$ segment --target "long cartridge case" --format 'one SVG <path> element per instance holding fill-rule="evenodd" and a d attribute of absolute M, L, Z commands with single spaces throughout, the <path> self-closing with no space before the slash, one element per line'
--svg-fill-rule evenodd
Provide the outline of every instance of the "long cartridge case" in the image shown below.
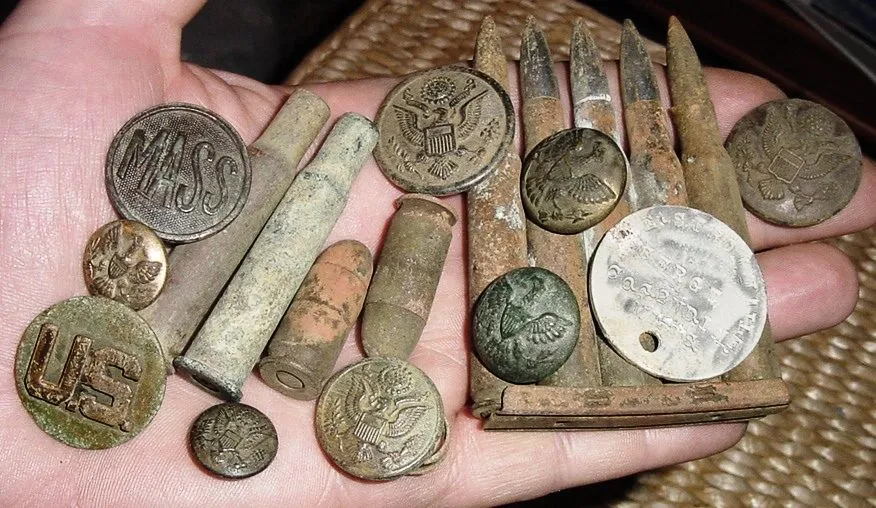
<path fill-rule="evenodd" d="M 193 380 L 224 398 L 235 401 L 241 399 L 243 383 L 255 364 L 345 206 L 350 187 L 377 141 L 377 130 L 369 120 L 359 114 L 347 113 L 338 120 L 313 161 L 299 174 L 266 224 L 202 327 L 184 354 L 175 359 L 174 365 L 191 376 Z"/>
<path fill-rule="evenodd" d="M 564 386 L 592 386 L 601 384 L 595 331 L 589 309 L 589 298 L 587 286 L 587 265 L 580 239 L 577 235 L 558 235 L 545 230 L 528 220 L 526 227 L 529 254 L 535 266 L 546 268 L 565 280 L 575 295 L 579 306 L 581 324 L 578 342 L 571 356 L 559 370 L 541 382 L 541 384 Z M 559 97 L 559 91 L 551 57 L 544 35 L 536 26 L 533 18 L 529 17 L 524 28 L 521 52 L 522 121 L 527 155 L 540 142 L 550 135 L 563 129 L 563 112 Z"/>
<path fill-rule="evenodd" d="M 325 382 L 331 374 L 346 338 L 359 316 L 373 271 L 372 256 L 367 247 L 355 240 L 343 240 L 330 246 L 318 256 L 301 285 L 268 345 L 266 355 L 259 363 L 260 376 L 270 387 L 290 397 L 302 400 L 313 400 L 320 394 Z"/>
<path fill-rule="evenodd" d="M 168 278 L 162 295 L 152 304 L 139 312 L 152 328 L 159 340 L 169 373 L 172 373 L 172 361 L 186 346 L 288 188 L 297 173 L 298 164 L 328 118 L 330 109 L 320 97 L 304 89 L 297 89 L 289 98 L 262 134 L 249 148 L 252 167 L 252 180 L 248 198 L 238 217 L 220 232 L 202 241 L 176 246 L 168 257 Z"/>
<path fill-rule="evenodd" d="M 667 55 L 669 87 L 673 105 L 671 111 L 681 146 L 683 169 L 690 206 L 706 212 L 716 217 L 728 225 L 751 246 L 751 241 L 733 162 L 723 145 L 714 109 L 699 60 L 687 34 L 678 20 L 673 16 L 669 21 Z M 779 377 L 780 373 L 775 358 L 774 345 L 768 322 L 756 347 L 741 364 L 723 376 L 724 380 L 748 380 Z"/>
<path fill-rule="evenodd" d="M 495 279 L 508 271 L 528 265 L 525 220 L 520 194 L 521 159 L 514 148 L 508 151 L 504 163 L 500 164 L 496 172 L 472 188 L 466 196 L 468 233 L 469 285 L 470 306 L 473 307 L 483 290 Z M 474 62 L 477 69 L 489 75 L 507 91 L 508 86 L 507 61 L 502 49 L 502 43 L 492 18 L 488 16 L 483 21 L 477 39 Z M 502 392 L 508 383 L 491 374 L 483 365 L 473 351 L 470 356 L 470 390 L 473 414 L 482 419 L 500 408 Z"/>
<path fill-rule="evenodd" d="M 435 197 L 419 194 L 405 194 L 396 201 L 397 210 L 392 219 L 374 271 L 373 279 L 365 300 L 361 332 L 363 349 L 368 357 L 385 356 L 407 359 L 418 341 L 427 322 L 452 237 L 452 227 L 457 219 L 453 211 Z"/>

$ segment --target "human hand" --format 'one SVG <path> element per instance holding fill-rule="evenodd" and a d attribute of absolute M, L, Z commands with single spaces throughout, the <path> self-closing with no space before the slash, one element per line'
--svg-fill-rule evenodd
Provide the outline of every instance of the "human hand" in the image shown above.
<path fill-rule="evenodd" d="M 298 504 L 302 505 L 377 504 L 495 504 L 715 453 L 739 440 L 744 426 L 731 424 L 665 429 L 569 433 L 484 433 L 467 408 L 468 371 L 466 271 L 463 224 L 457 226 L 429 323 L 411 359 L 437 383 L 452 430 L 447 458 L 432 474 L 384 483 L 368 483 L 351 479 L 333 468 L 316 443 L 313 426 L 314 403 L 292 400 L 275 393 L 254 376 L 246 382 L 244 401 L 268 414 L 278 429 L 280 450 L 272 466 L 258 476 L 239 482 L 220 481 L 202 471 L 188 454 L 188 428 L 201 411 L 218 401 L 179 377 L 169 377 L 163 407 L 142 435 L 123 446 L 103 451 L 76 450 L 54 440 L 37 427 L 20 404 L 12 380 L 13 359 L 20 336 L 30 320 L 47 307 L 70 296 L 85 294 L 80 263 L 86 240 L 97 227 L 116 218 L 105 193 L 103 163 L 112 136 L 127 119 L 146 107 L 173 100 L 199 104 L 215 110 L 237 128 L 247 143 L 255 139 L 284 100 L 287 91 L 227 73 L 210 71 L 179 61 L 180 30 L 204 0 L 140 0 L 136 2 L 53 0 L 25 0 L 0 31 L 0 118 L 4 144 L 0 156 L 0 318 L 4 324 L 0 338 L 0 396 L 2 461 L 7 467 L 1 498 L 8 505 L 50 501 L 59 504 Z M 862 229 L 876 221 L 876 169 L 868 160 L 857 197 L 840 215 L 818 226 L 793 231 L 749 219 L 756 250 L 771 248 L 758 256 L 767 281 L 774 336 L 780 340 L 833 325 L 849 314 L 857 297 L 857 283 L 851 264 L 834 248 L 817 244 L 789 245 Z M 355 237 L 376 251 L 400 191 L 387 182 L 370 160 L 352 189 L 349 203 L 328 242 Z M 725 134 L 746 111 L 781 94 L 761 79 L 726 71 L 710 71 L 707 77 L 715 99 L 720 126 Z M 354 110 L 371 118 L 396 79 L 385 79 L 309 86 L 329 103 L 335 116 Z M 362 356 L 355 339 L 349 340 L 338 363 L 338 369 Z M 462 200 L 456 196 L 445 200 L 461 212 Z"/>

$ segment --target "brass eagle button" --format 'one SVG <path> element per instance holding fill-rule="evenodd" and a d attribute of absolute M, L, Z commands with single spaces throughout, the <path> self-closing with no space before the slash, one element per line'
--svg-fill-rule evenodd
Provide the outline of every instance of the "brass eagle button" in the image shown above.
<path fill-rule="evenodd" d="M 842 119 L 821 105 L 801 99 L 784 99 L 769 102 L 756 108 L 744 116 L 734 127 L 725 144 L 736 168 L 741 196 L 747 209 L 762 219 L 781 226 L 800 227 L 815 225 L 835 215 L 849 203 L 857 190 L 861 179 L 862 151 L 852 131 Z"/>
<path fill-rule="evenodd" d="M 83 258 L 83 269 L 86 286 L 92 295 L 102 296 L 116 300 L 136 310 L 144 309 L 155 300 L 164 287 L 167 273 L 167 265 L 165 249 L 161 240 L 146 226 L 137 222 L 125 220 L 119 220 L 104 225 L 93 233 L 87 244 Z"/>
<path fill-rule="evenodd" d="M 373 154 L 383 173 L 392 183 L 409 192 L 442 196 L 464 192 L 493 172 L 505 158 L 514 135 L 514 111 L 509 96 L 499 84 L 484 73 L 463 66 L 446 66 L 413 74 L 398 85 L 388 94 L 377 115 L 377 123 L 380 137 Z"/>
<path fill-rule="evenodd" d="M 268 467 L 275 457 L 278 449 L 278 438 L 276 430 L 269 418 L 256 408 L 242 403 L 223 403 L 211 407 L 200 414 L 192 426 L 189 436 L 190 446 L 198 462 L 210 471 L 225 478 L 236 479 L 246 478 L 259 473 Z"/>
<path fill-rule="evenodd" d="M 540 227 L 556 234 L 577 234 L 599 223 L 614 209 L 623 192 L 626 181 L 627 163 L 624 153 L 611 137 L 598 130 L 587 128 L 574 128 L 560 131 L 540 142 L 527 156 L 522 169 L 521 197 L 527 216 Z"/>
<path fill-rule="evenodd" d="M 346 368 L 334 375 L 326 385 L 316 406 L 316 434 L 321 447 L 340 469 L 355 477 L 368 480 L 389 480 L 415 472 L 427 462 L 431 462 L 445 434 L 444 410 L 439 392 L 430 379 L 418 368 L 403 360 L 385 357 L 366 358 Z"/>
<path fill-rule="evenodd" d="M 165 389 L 166 369 L 158 341 L 148 324 L 132 309 L 107 297 L 73 297 L 54 305 L 37 316 L 26 329 L 19 344 L 15 361 L 15 377 L 18 394 L 24 406 L 40 428 L 55 438 L 73 447 L 89 449 L 109 448 L 124 443 L 137 435 L 149 424 L 161 405 Z"/>

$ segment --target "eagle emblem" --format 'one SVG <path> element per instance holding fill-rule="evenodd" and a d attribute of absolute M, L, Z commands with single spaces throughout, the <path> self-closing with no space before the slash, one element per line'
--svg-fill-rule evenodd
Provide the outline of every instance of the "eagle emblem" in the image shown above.
<path fill-rule="evenodd" d="M 525 188 L 529 200 L 537 212 L 540 221 L 552 220 L 556 221 L 567 220 L 574 222 L 582 221 L 590 216 L 585 206 L 610 202 L 617 199 L 617 194 L 606 184 L 604 180 L 588 170 L 594 166 L 599 167 L 605 159 L 606 149 L 603 144 L 588 139 L 577 143 L 570 149 L 566 143 L 555 142 L 546 144 L 535 153 L 525 179 Z M 572 206 L 563 206 L 564 201 Z"/>
<path fill-rule="evenodd" d="M 757 189 L 764 200 L 773 201 L 791 198 L 796 209 L 800 211 L 817 201 L 833 199 L 839 188 L 834 182 L 823 183 L 819 181 L 855 159 L 850 153 L 847 140 L 833 128 L 835 122 L 829 112 L 821 108 L 797 108 L 788 103 L 787 107 L 767 110 L 759 142 L 754 138 L 746 140 L 742 149 L 743 161 L 742 168 L 748 183 Z"/>
<path fill-rule="evenodd" d="M 345 397 L 336 399 L 331 425 L 333 434 L 351 439 L 356 445 L 354 462 L 378 462 L 384 469 L 398 470 L 418 459 L 423 438 L 413 431 L 428 409 L 426 394 L 416 392 L 410 372 L 390 366 L 379 369 L 364 369 L 350 380 L 350 388 Z"/>
<path fill-rule="evenodd" d="M 493 135 L 495 130 L 488 125 L 478 131 L 482 113 L 483 101 L 488 89 L 478 90 L 474 78 L 468 78 L 461 90 L 457 90 L 455 82 L 446 76 L 437 76 L 426 81 L 417 93 L 410 87 L 403 92 L 401 104 L 392 104 L 401 134 L 405 141 L 416 150 L 412 156 L 399 146 L 398 140 L 392 137 L 389 142 L 401 157 L 403 169 L 421 174 L 422 170 L 441 180 L 445 180 L 457 170 L 461 161 L 475 162 L 484 155 L 483 141 L 478 143 L 479 148 L 471 149 L 468 144 L 478 136 L 487 140 Z"/>

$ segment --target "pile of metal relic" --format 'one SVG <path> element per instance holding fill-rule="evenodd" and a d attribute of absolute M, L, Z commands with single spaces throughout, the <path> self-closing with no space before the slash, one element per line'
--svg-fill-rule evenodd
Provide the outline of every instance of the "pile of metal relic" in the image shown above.
<path fill-rule="evenodd" d="M 618 415 L 611 428 L 751 417 L 712 405 L 710 417 L 664 419 L 643 388 L 681 389 L 704 404 L 729 399 L 721 390 L 772 368 L 764 281 L 750 246 L 743 205 L 764 220 L 786 226 L 810 226 L 833 216 L 849 202 L 860 181 L 861 151 L 849 128 L 831 112 L 808 101 L 789 99 L 766 103 L 743 117 L 723 145 L 698 59 L 680 24 L 673 18 L 669 27 L 668 82 L 681 159 L 674 152 L 651 62 L 632 23 L 624 23 L 619 67 L 628 152 L 623 151 L 602 60 L 585 25 L 579 19 L 572 33 L 570 77 L 574 128 L 566 129 L 557 81 L 545 38 L 530 18 L 523 31 L 520 69 L 523 163 L 513 145 L 516 114 L 508 95 L 508 67 L 495 25 L 487 18 L 478 37 L 474 67 L 450 66 L 412 74 L 389 93 L 374 122 L 354 113 L 341 116 L 310 163 L 296 175 L 294 170 L 330 115 L 325 102 L 305 89 L 295 91 L 260 137 L 248 149 L 228 122 L 198 105 L 164 104 L 140 113 L 123 126 L 111 144 L 105 166 L 107 193 L 122 219 L 103 226 L 88 240 L 82 264 L 90 294 L 60 302 L 37 316 L 22 335 L 14 372 L 21 401 L 42 429 L 67 445 L 90 449 L 112 448 L 136 436 L 149 424 L 162 403 L 166 376 L 176 370 L 227 402 L 208 409 L 193 424 L 189 437 L 194 456 L 206 469 L 230 479 L 254 475 L 268 466 L 277 452 L 277 430 L 259 410 L 238 402 L 254 366 L 268 386 L 289 397 L 316 402 L 315 430 L 320 445 L 338 468 L 359 479 L 384 480 L 431 471 L 445 455 L 449 429 L 438 389 L 422 371 L 407 361 L 427 322 L 457 217 L 438 197 L 466 192 L 471 310 L 471 384 L 472 412 L 494 428 L 566 428 L 577 404 L 622 408 L 610 389 L 628 390 L 626 404 L 646 408 Z M 375 267 L 369 250 L 357 240 L 342 240 L 322 250 L 362 165 L 372 153 L 387 179 L 408 193 L 399 199 Z M 364 359 L 332 375 L 342 347 L 360 313 Z M 508 419 L 513 397 L 542 409 Z M 576 427 L 600 427 L 582 413 Z"/>

